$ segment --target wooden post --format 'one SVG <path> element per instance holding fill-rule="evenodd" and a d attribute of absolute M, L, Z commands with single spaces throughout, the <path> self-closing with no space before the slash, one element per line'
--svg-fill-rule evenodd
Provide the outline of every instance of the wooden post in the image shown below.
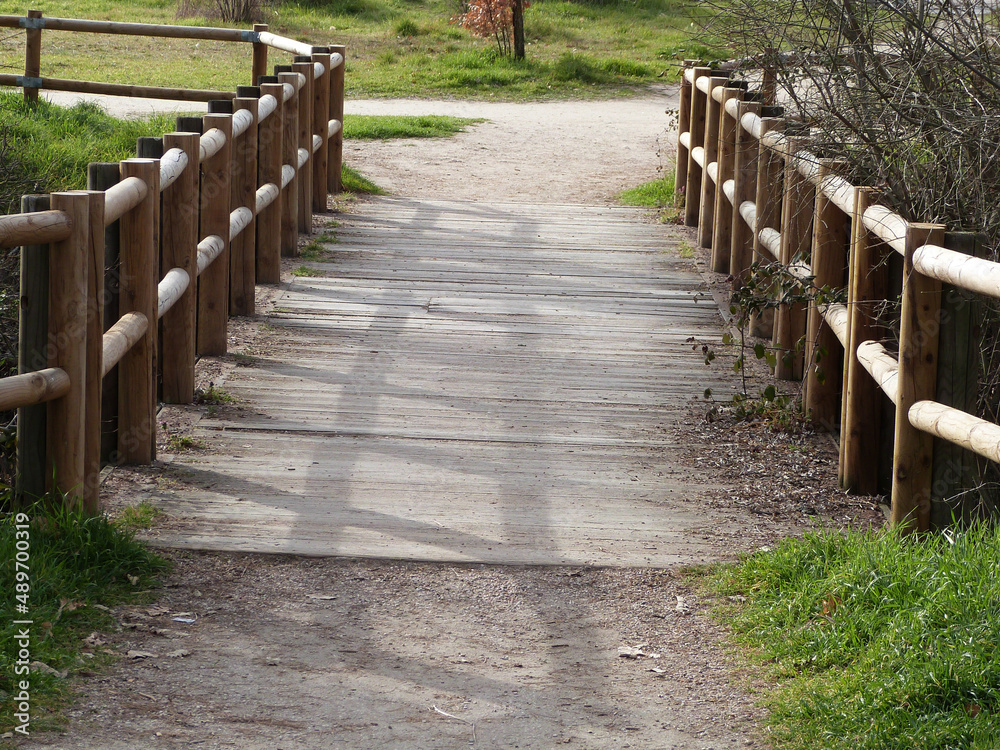
<path fill-rule="evenodd" d="M 980 327 L 984 318 L 984 309 L 980 296 L 949 284 L 942 284 L 941 301 L 941 322 L 938 371 L 935 401 L 974 414 L 977 408 L 979 367 L 981 358 Z M 946 440 L 935 440 L 931 494 L 931 528 L 944 528 L 952 524 L 953 519 L 967 523 L 982 515 L 977 492 L 962 492 L 979 487 L 981 481 L 979 459 L 972 452 Z M 989 241 L 986 235 L 969 232 L 945 232 L 943 246 L 951 250 L 983 258 L 988 256 Z"/>
<path fill-rule="evenodd" d="M 924 244 L 942 244 L 945 227 L 940 225 L 910 223 L 907 229 L 904 259 L 897 404 L 894 442 L 891 523 L 909 531 L 925 531 L 929 528 L 933 446 L 933 437 L 913 427 L 908 418 L 909 408 L 918 401 L 934 399 L 937 369 L 940 298 L 941 282 L 918 273 L 913 269 L 913 252 Z"/>
<path fill-rule="evenodd" d="M 84 434 L 84 478 L 83 508 L 89 515 L 96 515 L 101 507 L 99 501 L 101 458 L 103 368 L 103 351 L 105 276 L 105 195 L 103 191 L 92 191 L 90 195 L 89 205 L 90 211 L 88 220 L 89 240 L 87 250 L 87 280 L 86 369 Z"/>
<path fill-rule="evenodd" d="M 685 217 L 684 222 L 686 226 L 698 226 L 703 177 L 703 170 L 694 157 L 694 150 L 705 145 L 706 114 L 707 110 L 706 94 L 697 87 L 698 78 L 710 75 L 711 69 L 707 67 L 695 67 L 693 71 L 694 84 L 692 88 L 689 125 L 690 137 L 690 145 L 685 192 Z"/>
<path fill-rule="evenodd" d="M 247 207 L 254 214 L 256 210 L 258 127 L 258 99 L 240 97 L 234 100 L 234 110 L 248 110 L 253 118 L 251 125 L 233 144 L 232 170 L 231 208 Z M 255 312 L 256 263 L 255 258 L 256 236 L 256 218 L 233 240 L 230 249 L 230 314 L 242 316 L 253 316 Z"/>
<path fill-rule="evenodd" d="M 727 180 L 734 180 L 735 146 L 740 128 L 736 119 L 726 111 L 726 103 L 733 99 L 741 100 L 745 90 L 740 87 L 727 85 L 723 90 L 720 106 L 720 121 L 717 151 L 717 178 L 715 188 L 715 212 L 712 221 L 713 226 L 711 243 L 712 249 L 712 269 L 717 272 L 729 274 L 731 262 L 730 256 L 732 239 L 733 221 L 732 205 L 723 188 Z"/>
<path fill-rule="evenodd" d="M 840 482 L 845 489 L 868 495 L 876 494 L 878 487 L 878 466 L 881 413 L 880 405 L 881 393 L 879 387 L 857 359 L 857 348 L 860 343 L 875 339 L 875 301 L 886 298 L 885 267 L 880 263 L 881 245 L 864 227 L 862 216 L 870 204 L 872 188 L 857 187 L 854 192 L 855 212 L 852 221 L 850 290 L 849 294 L 850 342 L 845 356 L 844 407 L 841 427 Z"/>
<path fill-rule="evenodd" d="M 313 133 L 321 137 L 321 145 L 312 157 L 312 207 L 314 213 L 325 213 L 328 209 L 328 182 L 330 141 L 328 134 L 331 84 L 330 53 L 318 52 L 312 55 L 312 60 L 323 65 L 327 72 L 314 82 L 313 119 Z"/>
<path fill-rule="evenodd" d="M 754 198 L 756 209 L 756 222 L 752 233 L 753 255 L 753 263 L 760 264 L 772 260 L 771 251 L 765 248 L 760 239 L 760 232 L 766 228 L 780 230 L 782 221 L 783 184 L 784 163 L 780 155 L 758 143 L 759 150 Z M 751 315 L 749 328 L 752 335 L 764 338 L 773 338 L 775 311 L 768 309 Z M 784 130 L 785 120 L 778 117 L 762 117 L 761 128 L 762 135 L 770 132 Z M 773 292 L 780 293 L 780 289 L 774 289 Z M 772 258 L 775 262 L 781 258 Z"/>
<path fill-rule="evenodd" d="M 704 173 L 702 177 L 697 232 L 697 240 L 700 247 L 712 248 L 713 226 L 715 211 L 716 183 L 709 175 L 712 164 L 718 161 L 721 104 L 715 100 L 713 93 L 717 88 L 721 89 L 729 80 L 727 76 L 712 75 L 709 81 L 708 93 L 705 99 L 706 105 L 704 144 Z"/>
<path fill-rule="evenodd" d="M 24 73 L 25 78 L 37 79 L 41 76 L 40 65 L 42 28 L 31 28 L 32 21 L 40 22 L 43 15 L 41 10 L 28 10 L 27 15 L 29 26 L 26 30 L 25 66 Z M 30 102 L 37 102 L 39 95 L 39 88 L 32 86 L 24 86 L 23 91 L 24 100 Z"/>
<path fill-rule="evenodd" d="M 813 185 L 800 174 L 789 157 L 784 166 L 784 187 L 781 212 L 781 252 L 780 263 L 787 267 L 795 261 L 808 256 L 810 246 L 814 193 Z M 778 306 L 774 319 L 773 337 L 777 356 L 776 377 L 783 379 L 801 379 L 803 370 L 803 354 L 797 347 L 805 331 L 805 319 L 804 308 L 801 303 L 783 303 Z M 807 137 L 793 136 L 788 139 L 790 155 L 801 149 L 808 143 Z"/>
<path fill-rule="evenodd" d="M 259 78 L 266 74 L 267 69 L 268 49 L 267 45 L 259 41 L 253 41 L 252 48 L 252 68 L 251 85 L 259 85 Z M 268 24 L 254 24 L 253 29 L 253 33 L 258 34 L 268 31 Z"/>
<path fill-rule="evenodd" d="M 281 104 L 283 87 L 278 83 L 265 83 L 261 85 L 261 94 L 274 96 L 279 103 L 277 108 L 261 125 L 258 132 L 259 153 L 258 170 L 260 184 L 274 183 L 280 190 L 283 146 L 283 108 Z M 280 191 L 278 198 L 268 206 L 257 217 L 257 232 L 256 275 L 258 283 L 271 284 L 280 283 L 281 259 L 281 220 L 284 191 Z"/>
<path fill-rule="evenodd" d="M 190 280 L 188 288 L 162 319 L 162 398 L 167 403 L 192 403 L 194 394 L 194 374 L 196 350 L 197 282 L 197 255 L 199 207 L 199 154 L 200 136 L 196 133 L 175 132 L 164 135 L 164 146 L 167 150 L 178 148 L 188 156 L 188 165 L 175 182 L 163 191 L 162 200 L 163 229 L 162 238 L 162 265 L 164 269 L 180 268 L 189 274 Z"/>
<path fill-rule="evenodd" d="M 48 466 L 50 476 L 54 477 L 53 489 L 66 495 L 71 505 L 81 501 L 84 493 L 86 365 L 87 291 L 87 269 L 90 239 L 90 197 L 85 191 L 52 193 L 51 204 L 53 209 L 63 211 L 70 217 L 72 228 L 69 238 L 51 245 L 52 258 L 58 260 L 49 266 L 49 367 L 59 367 L 69 375 L 70 388 L 67 394 L 50 402 L 47 424 Z"/>
<path fill-rule="evenodd" d="M 49 245 L 29 245 L 21 248 L 20 263 L 20 280 L 18 350 L 18 374 L 37 371 L 48 367 L 49 265 Z M 47 403 L 17 409 L 17 449 L 16 494 L 18 503 L 24 506 L 44 495 L 48 472 L 46 458 L 46 425 Z M 25 213 L 50 210 L 50 199 L 48 195 L 27 195 L 22 198 L 21 211 Z"/>
<path fill-rule="evenodd" d="M 807 419 L 829 431 L 834 431 L 841 410 L 838 398 L 842 371 L 841 344 L 835 333 L 824 321 L 817 302 L 814 298 L 808 305 L 806 344 L 806 382 L 804 388 L 804 406 Z M 816 288 L 838 288 L 843 287 L 850 234 L 850 220 L 822 190 L 817 187 L 815 194 L 811 266 Z M 829 174 L 833 174 L 837 161 L 821 158 L 819 168 L 820 183 Z"/>
<path fill-rule="evenodd" d="M 220 356 L 227 352 L 229 292 L 228 288 L 229 278 L 230 178 L 230 164 L 232 145 L 232 114 L 209 114 L 203 120 L 205 133 L 216 127 L 226 135 L 225 145 L 213 156 L 202 163 L 201 214 L 201 239 L 210 236 L 218 236 L 223 242 L 223 251 L 202 273 L 199 279 L 197 349 L 199 354 Z"/>
<path fill-rule="evenodd" d="M 119 318 L 120 260 L 119 252 L 120 242 L 120 222 L 115 222 L 104 228 L 104 283 L 102 331 L 107 331 Z M 118 371 L 116 366 L 103 380 L 101 386 L 101 423 L 100 454 L 102 462 L 117 463 L 118 459 Z M 90 163 L 88 167 L 88 189 L 94 191 L 104 191 L 120 181 L 120 165 L 116 163 Z"/>
<path fill-rule="evenodd" d="M 154 236 L 153 244 L 155 249 L 153 273 L 158 282 L 163 277 L 161 250 L 161 236 L 162 232 L 161 219 L 161 200 L 155 201 Z M 163 154 L 163 137 L 138 137 L 137 142 L 136 154 L 137 158 L 155 159 L 159 160 Z M 155 366 L 154 371 L 155 400 L 160 400 L 160 375 L 159 370 L 162 359 L 161 340 L 158 334 L 159 324 L 154 321 L 152 325 L 158 330 L 153 339 L 155 348 L 154 355 Z"/>
<path fill-rule="evenodd" d="M 764 105 L 772 105 L 776 102 L 777 84 L 776 70 L 773 64 L 765 64 L 762 73 L 762 78 L 760 88 L 761 100 Z"/>
<path fill-rule="evenodd" d="M 313 141 L 312 137 L 313 127 L 313 90 L 314 68 L 311 58 L 296 57 L 293 66 L 294 71 L 304 76 L 305 80 L 297 98 L 299 131 L 298 136 L 298 147 L 300 152 L 304 149 L 308 155 L 308 161 L 300 168 L 298 176 L 298 230 L 300 234 L 310 235 L 312 231 L 312 175 Z"/>
<path fill-rule="evenodd" d="M 155 219 L 159 202 L 159 161 L 146 159 L 131 159 L 121 162 L 122 180 L 135 176 L 145 182 L 149 190 L 141 202 L 121 218 L 121 274 L 120 313 L 137 312 L 145 316 L 148 322 L 146 333 L 125 355 L 119 364 L 119 460 L 127 464 L 147 464 L 155 458 L 155 351 L 157 324 L 157 250 L 155 246 Z"/>
<path fill-rule="evenodd" d="M 341 45 L 330 46 L 331 53 L 342 55 L 343 62 L 332 69 L 330 100 L 330 120 L 337 120 L 343 123 L 344 113 L 345 85 L 346 53 L 346 47 Z M 329 157 L 328 186 L 330 193 L 337 194 L 342 191 L 343 141 L 343 127 L 335 136 L 330 145 Z"/>
<path fill-rule="evenodd" d="M 691 119 L 691 101 L 693 84 L 687 80 L 685 73 L 693 66 L 685 65 L 681 78 L 681 87 L 679 95 L 678 116 L 678 138 L 675 171 L 675 203 L 679 204 L 678 200 L 686 186 L 688 170 L 689 149 L 681 143 L 680 135 L 689 131 Z"/>
<path fill-rule="evenodd" d="M 745 221 L 740 212 L 741 205 L 747 201 L 754 201 L 756 196 L 759 149 L 759 141 L 741 126 L 741 121 L 744 115 L 749 113 L 756 114 L 760 112 L 760 103 L 745 101 L 739 103 L 737 113 L 736 140 L 734 158 L 734 197 L 731 215 L 732 233 L 730 255 L 730 274 L 733 278 L 734 289 L 740 289 L 745 282 L 752 264 L 755 232 Z"/>
<path fill-rule="evenodd" d="M 284 190 L 281 208 L 281 249 L 282 255 L 295 257 L 298 253 L 297 243 L 298 229 L 298 200 L 299 196 L 298 181 L 299 177 L 297 172 Z M 283 136 L 283 147 L 282 154 L 283 164 L 297 168 L 299 135 L 297 93 L 284 103 L 282 110 L 283 122 L 282 128 Z M 297 80 L 296 74 L 281 72 L 278 76 L 281 83 L 287 83 L 294 86 Z"/>

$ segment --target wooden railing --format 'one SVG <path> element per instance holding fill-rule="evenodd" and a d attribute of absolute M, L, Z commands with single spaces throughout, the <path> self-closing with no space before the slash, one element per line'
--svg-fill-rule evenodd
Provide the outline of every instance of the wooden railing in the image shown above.
<path fill-rule="evenodd" d="M 312 213 L 327 211 L 328 194 L 341 189 L 344 49 L 314 47 L 257 30 L 211 29 L 39 18 L 30 14 L 25 18 L 0 16 L 0 25 L 116 33 L 241 40 L 253 42 L 252 85 L 211 99 L 205 118 L 178 118 L 178 130 L 159 139 L 139 139 L 138 157 L 115 164 L 91 164 L 87 190 L 24 197 L 21 214 L 0 216 L 0 248 L 22 246 L 19 375 L 0 380 L 0 411 L 18 408 L 18 482 L 21 495 L 38 496 L 50 485 L 91 511 L 97 511 L 103 420 L 118 420 L 113 461 L 142 464 L 155 458 L 157 392 L 165 403 L 189 403 L 194 399 L 196 355 L 225 355 L 229 315 L 254 315 L 255 284 L 280 282 L 280 255 L 297 255 L 298 235 L 312 232 Z M 0 75 L 0 82 L 32 89 L 68 87 L 82 91 L 191 99 L 210 93 L 134 87 L 130 93 L 109 85 L 39 79 L 14 81 Z M 295 54 L 293 64 L 275 66 L 275 76 L 265 76 L 268 47 Z M 116 301 L 114 321 L 105 320 Z"/>
<path fill-rule="evenodd" d="M 942 314 L 942 284 L 1000 299 L 1000 265 L 968 254 L 977 237 L 946 231 L 943 225 L 911 222 L 871 199 L 872 189 L 855 186 L 836 174 L 837 164 L 808 151 L 808 131 L 797 123 L 786 122 L 759 92 L 749 92 L 747 84 L 705 67 L 687 66 L 684 73 L 680 99 L 676 186 L 685 199 L 684 223 L 696 227 L 699 245 L 711 249 L 712 270 L 730 274 L 735 289 L 745 283 L 754 263 L 775 265 L 812 288 L 840 289 L 847 302 L 794 304 L 790 296 L 774 296 L 772 321 L 761 315 L 750 322 L 755 334 L 773 338 L 778 377 L 803 379 L 803 410 L 817 425 L 840 429 L 840 481 L 845 488 L 874 495 L 879 471 L 879 390 L 895 404 L 892 450 L 891 521 L 920 531 L 930 527 L 935 438 L 939 455 L 958 445 L 944 482 L 953 490 L 971 477 L 960 456 L 965 449 L 993 461 L 1000 461 L 1000 426 L 971 415 L 975 374 L 964 367 L 968 354 L 955 356 L 954 338 L 971 338 L 967 302 L 960 301 Z M 894 253 L 902 257 L 898 354 L 889 350 L 876 334 L 875 306 L 890 297 L 884 255 Z M 949 362 L 939 362 L 939 347 L 949 347 Z M 804 335 L 805 352 L 796 352 L 796 342 Z"/>

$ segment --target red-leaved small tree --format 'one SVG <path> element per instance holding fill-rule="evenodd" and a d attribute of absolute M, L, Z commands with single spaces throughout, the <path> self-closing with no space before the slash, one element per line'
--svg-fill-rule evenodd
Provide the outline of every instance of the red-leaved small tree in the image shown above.
<path fill-rule="evenodd" d="M 451 21 L 468 30 L 474 35 L 481 38 L 493 38 L 501 55 L 509 56 L 513 53 L 519 58 L 524 58 L 523 39 L 523 24 L 521 28 L 521 39 L 516 38 L 515 14 L 519 16 L 528 5 L 527 0 L 469 0 L 465 5 L 465 12 L 454 17 Z"/>

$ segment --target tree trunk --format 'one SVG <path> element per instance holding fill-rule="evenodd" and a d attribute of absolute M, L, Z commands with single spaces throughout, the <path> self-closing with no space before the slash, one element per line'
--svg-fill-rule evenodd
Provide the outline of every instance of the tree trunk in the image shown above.
<path fill-rule="evenodd" d="M 513 5 L 513 30 L 514 52 L 514 58 L 520 60 L 525 59 L 525 49 L 524 18 L 523 20 L 524 9 L 523 0 L 514 0 Z"/>

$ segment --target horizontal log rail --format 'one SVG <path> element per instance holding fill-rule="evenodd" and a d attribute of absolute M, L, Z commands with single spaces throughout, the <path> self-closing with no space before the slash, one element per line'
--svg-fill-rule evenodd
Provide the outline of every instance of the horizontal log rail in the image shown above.
<path fill-rule="evenodd" d="M 129 211 L 136 207 L 148 195 L 149 187 L 145 182 L 136 177 L 129 177 L 105 191 L 105 203 L 104 214 L 105 226 L 109 226 L 117 221 Z"/>
<path fill-rule="evenodd" d="M 103 336 L 102 377 L 108 375 L 111 371 L 121 360 L 142 338 L 148 330 L 149 321 L 143 313 L 130 312 L 120 318 Z"/>
<path fill-rule="evenodd" d="M 0 380 L 0 409 L 18 408 L 18 427 L 39 415 L 24 408 L 47 403 L 49 435 L 59 435 L 33 464 L 18 451 L 18 475 L 34 474 L 33 487 L 54 486 L 87 509 L 96 512 L 101 438 L 102 381 L 117 379 L 119 456 L 126 463 L 148 463 L 155 455 L 156 382 L 162 381 L 163 401 L 188 404 L 193 398 L 196 355 L 225 353 L 228 316 L 253 314 L 254 284 L 279 282 L 281 254 L 296 254 L 298 233 L 310 231 L 312 211 L 327 211 L 328 195 L 341 189 L 344 50 L 315 47 L 267 33 L 261 25 L 252 32 L 52 19 L 31 11 L 27 17 L 0 16 L 0 26 L 25 28 L 30 33 L 26 77 L 35 79 L 24 90 L 38 92 L 31 59 L 40 29 L 162 36 L 221 40 L 253 42 L 253 86 L 233 92 L 212 92 L 209 116 L 178 119 L 178 131 L 156 139 L 139 139 L 138 156 L 115 165 L 91 165 L 91 190 L 53 194 L 50 201 L 25 202 L 25 213 L 0 217 L 0 248 L 22 246 L 22 265 L 51 252 L 57 259 L 40 287 L 34 273 L 22 274 L 22 302 L 27 310 L 49 310 L 49 328 L 20 346 L 36 348 L 22 374 Z M 284 73 L 284 66 L 275 66 L 282 82 L 266 74 L 267 47 L 310 57 L 302 72 Z M 104 273 L 120 275 L 119 320 L 103 330 Z M 106 248 L 102 227 L 118 225 L 119 246 Z M 112 251 L 119 257 L 116 265 L 99 272 Z M 180 98 L 200 96 L 199 92 L 184 91 Z"/>
<path fill-rule="evenodd" d="M 191 275 L 182 268 L 171 268 L 164 276 L 157 286 L 157 320 L 161 319 L 180 299 L 191 283 Z"/>
<path fill-rule="evenodd" d="M 961 411 L 933 401 L 919 401 L 910 407 L 908 414 L 911 424 L 923 431 L 972 451 L 994 462 L 1000 462 L 1000 426 Z"/>
<path fill-rule="evenodd" d="M 0 410 L 4 411 L 16 408 L 35 405 L 64 396 L 69 391 L 70 383 L 69 376 L 60 368 L 48 368 L 43 370 L 35 371 L 0 379 Z"/>
<path fill-rule="evenodd" d="M 36 18 L 6 15 L 1 15 L 0 20 L 0 28 L 20 28 L 122 35 L 236 42 L 252 42 L 261 41 L 258 33 L 234 29 L 192 26 L 151 24 L 51 17 L 40 17 Z"/>
<path fill-rule="evenodd" d="M 712 251 L 711 269 L 728 273 L 737 288 L 749 274 L 751 262 L 777 262 L 804 287 L 840 290 L 847 303 L 810 303 L 807 309 L 777 302 L 773 328 L 764 328 L 761 318 L 750 321 L 754 333 L 772 338 L 776 351 L 794 352 L 793 331 L 804 332 L 803 409 L 818 424 L 840 429 L 842 485 L 873 493 L 878 455 L 871 389 L 876 388 L 898 406 L 893 434 L 892 522 L 923 530 L 930 524 L 932 436 L 994 460 L 1000 460 L 1000 427 L 936 400 L 941 284 L 1000 299 L 1000 265 L 945 246 L 943 226 L 913 223 L 887 207 L 868 202 L 869 189 L 857 187 L 836 173 L 837 165 L 818 157 L 808 146 L 808 138 L 794 131 L 804 125 L 784 122 L 773 102 L 760 102 L 773 92 L 749 92 L 745 83 L 732 80 L 727 73 L 688 62 L 683 73 L 680 99 L 675 186 L 684 201 L 685 224 L 698 227 L 698 243 Z M 903 256 L 902 319 L 898 356 L 873 338 L 872 307 L 888 293 L 879 289 L 881 247 Z M 779 363 L 777 373 L 785 378 L 798 372 Z"/>
<path fill-rule="evenodd" d="M 165 190 L 183 175 L 184 170 L 188 167 L 189 161 L 186 153 L 176 147 L 166 152 L 160 159 L 160 186 L 161 192 Z"/>
<path fill-rule="evenodd" d="M 196 102 L 207 102 L 219 99 L 231 99 L 236 97 L 233 93 L 223 91 L 134 85 L 64 79 L 38 76 L 33 77 L 7 74 L 0 74 L 0 86 L 20 87 L 27 91 L 48 90 L 90 94 Z"/>
<path fill-rule="evenodd" d="M 0 216 L 0 247 L 5 248 L 28 244 L 42 244 L 60 241 L 68 238 L 71 228 L 70 219 L 63 211 L 48 210 L 36 213 Z"/>
<path fill-rule="evenodd" d="M 24 29 L 26 34 L 26 62 L 24 75 L 0 74 L 0 86 L 23 88 L 26 99 L 36 100 L 39 90 L 63 91 L 101 95 L 150 98 L 194 102 L 207 102 L 237 98 L 233 92 L 171 87 L 149 86 L 42 77 L 40 70 L 40 49 L 43 30 L 69 32 L 136 36 L 141 37 L 216 41 L 232 43 L 250 43 L 253 47 L 253 84 L 266 68 L 267 48 L 300 56 L 311 56 L 325 51 L 326 47 L 317 47 L 269 32 L 266 24 L 258 24 L 252 30 L 176 25 L 137 23 L 51 17 L 46 17 L 39 11 L 29 11 L 27 16 L 0 15 L 0 28 Z M 345 64 L 343 53 L 334 51 L 329 56 L 329 61 L 317 60 L 313 63 L 313 75 L 318 78 Z M 302 75 L 295 87 L 297 91 L 306 82 Z"/>

